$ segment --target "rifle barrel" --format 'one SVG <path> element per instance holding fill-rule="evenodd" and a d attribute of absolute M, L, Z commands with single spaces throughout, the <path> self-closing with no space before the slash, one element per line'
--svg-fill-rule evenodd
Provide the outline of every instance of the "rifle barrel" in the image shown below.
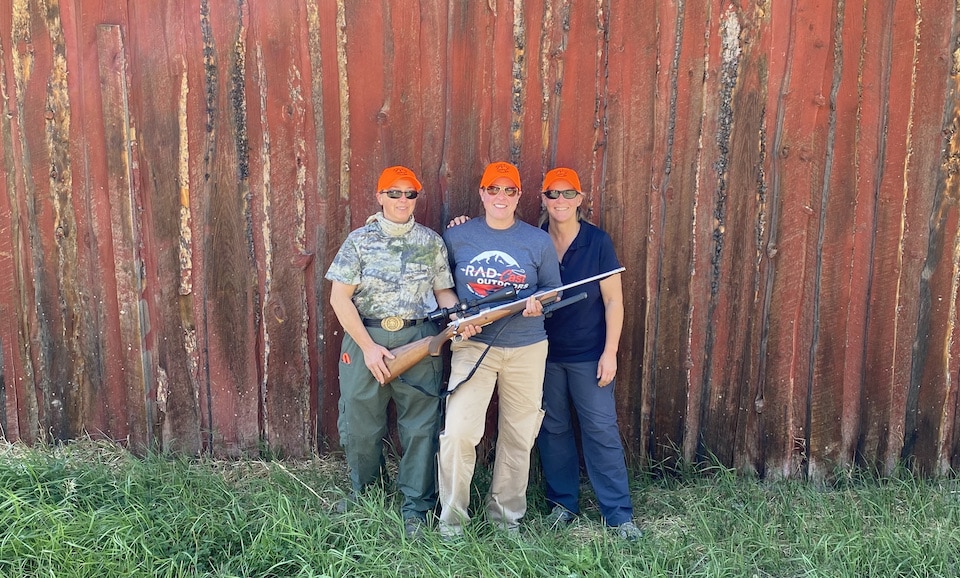
<path fill-rule="evenodd" d="M 428 355 L 439 356 L 444 344 L 457 335 L 459 329 L 462 324 L 478 322 L 481 326 L 489 324 L 522 310 L 525 299 L 510 302 L 486 309 L 468 317 L 451 321 L 444 330 L 434 337 L 427 337 L 403 346 L 390 350 L 395 356 L 395 360 L 385 360 L 392 379 L 397 377 Z M 625 271 L 624 266 L 614 270 L 534 295 L 543 302 L 545 298 L 555 299 L 561 291 L 610 276 Z M 555 306 L 561 307 L 584 298 L 586 294 L 580 294 L 559 302 Z"/>
<path fill-rule="evenodd" d="M 546 297 L 554 296 L 563 291 L 617 274 L 626 270 L 624 266 L 616 269 L 568 284 L 562 286 L 557 288 L 535 294 L 534 296 L 541 300 Z M 448 325 L 457 328 L 466 322 L 470 322 L 486 313 L 509 307 L 523 300 L 518 300 L 480 311 L 480 312 L 474 315 L 452 321 Z"/>

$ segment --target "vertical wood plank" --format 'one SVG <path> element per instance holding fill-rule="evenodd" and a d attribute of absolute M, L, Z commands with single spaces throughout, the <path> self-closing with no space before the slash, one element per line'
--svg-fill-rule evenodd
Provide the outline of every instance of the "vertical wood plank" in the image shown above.
<path fill-rule="evenodd" d="M 74 314 L 78 308 L 74 272 L 75 259 L 74 216 L 71 199 L 70 160 L 68 156 L 69 108 L 65 87 L 67 78 L 63 56 L 63 42 L 57 17 L 32 4 L 16 4 L 11 24 L 11 54 L 14 96 L 17 124 L 22 128 L 14 145 L 22 172 L 22 188 L 18 192 L 24 231 L 23 294 L 26 299 L 20 303 L 25 317 L 21 331 L 29 352 L 33 387 L 23 389 L 18 396 L 26 412 L 20 424 L 28 424 L 30 431 L 21 430 L 22 437 L 28 441 L 69 439 L 77 435 L 76 421 L 79 398 L 76 394 L 78 363 L 75 351 Z"/>
<path fill-rule="evenodd" d="M 706 50 L 713 18 L 705 5 L 693 3 L 676 4 L 664 3 L 658 9 L 658 59 L 663 65 L 656 79 L 657 98 L 652 102 L 656 134 L 652 151 L 653 167 L 651 178 L 647 268 L 644 379 L 644 394 L 652 423 L 649 444 L 646 449 L 654 460 L 673 465 L 681 458 L 692 459 L 700 434 L 699 401 L 702 384 L 692 371 L 703 364 L 697 361 L 703 348 L 692 343 L 690 338 L 703 332 L 690 330 L 694 315 L 700 315 L 700 304 L 693 301 L 699 276 L 695 259 L 701 236 L 694 233 L 698 224 L 697 212 L 702 194 L 697 160 L 705 105 L 712 87 L 705 85 L 707 63 Z"/>
<path fill-rule="evenodd" d="M 134 447 L 143 447 L 152 441 L 146 421 L 146 395 L 149 379 L 147 374 L 150 363 L 145 357 L 143 321 L 149 319 L 143 304 L 143 266 L 139 248 L 142 244 L 139 219 L 141 205 L 136 197 L 132 172 L 131 132 L 126 57 L 119 25 L 99 25 L 97 29 L 97 43 L 101 97 L 107 158 L 107 192 L 110 202 L 110 229 L 112 236 L 119 320 L 120 340 L 123 373 L 119 381 L 124 395 L 113 411 L 126 417 L 125 423 L 119 423 L 118 433 L 125 433 Z"/>
<path fill-rule="evenodd" d="M 903 420 L 910 369 L 910 353 L 914 332 L 905 327 L 912 316 L 903 311 L 910 286 L 916 287 L 914 280 L 904 278 L 906 229 L 905 212 L 910 196 L 904 177 L 909 161 L 908 135 L 910 123 L 910 104 L 912 89 L 901 87 L 900 79 L 912 77 L 916 20 L 913 7 L 901 3 L 868 6 L 868 18 L 879 23 L 875 29 L 881 40 L 880 56 L 883 66 L 877 89 L 881 93 L 880 107 L 883 130 L 878 145 L 879 154 L 871 168 L 879 177 L 876 184 L 877 208 L 872 228 L 874 237 L 870 299 L 866 319 L 866 344 L 861 411 L 861 425 L 858 449 L 862 463 L 883 473 L 892 472 L 903 445 Z M 880 10 L 879 16 L 872 14 L 873 9 Z M 911 320 L 916 321 L 915 308 Z"/>
<path fill-rule="evenodd" d="M 324 3 L 317 5 L 309 3 L 307 7 L 309 27 L 310 70 L 312 91 L 313 116 L 317 131 L 315 141 L 317 194 L 306 198 L 315 198 L 317 221 L 312 229 L 316 232 L 316 255 L 313 261 L 313 273 L 307 284 L 312 283 L 316 314 L 312 319 L 311 334 L 316 336 L 316 358 L 311 361 L 312 375 L 316 376 L 316 390 L 311 383 L 312 395 L 311 405 L 315 410 L 317 439 L 323 443 L 325 450 L 338 442 L 337 423 L 337 403 L 339 392 L 337 377 L 340 339 L 337 321 L 329 303 L 329 285 L 322 278 L 341 242 L 349 232 L 349 206 L 345 203 L 341 192 L 343 167 L 340 147 L 343 137 L 340 112 L 346 104 L 341 102 L 341 69 L 339 22 L 340 4 Z"/>
<path fill-rule="evenodd" d="M 251 38 L 247 59 L 255 69 L 250 72 L 251 82 L 248 86 L 248 133 L 251 151 L 250 169 L 255 217 L 254 238 L 257 245 L 257 266 L 262 297 L 258 350 L 260 378 L 261 432 L 267 448 L 275 455 L 304 457 L 312 453 L 314 438 L 310 425 L 308 314 L 305 271 L 313 258 L 307 247 L 306 196 L 314 187 L 312 175 L 308 175 L 305 154 L 306 140 L 310 126 L 307 122 L 300 56 L 288 39 L 297 33 L 302 17 L 296 4 L 290 3 L 281 8 L 251 5 Z"/>
<path fill-rule="evenodd" d="M 128 441 L 129 429 L 127 409 L 128 383 L 125 373 L 126 351 L 121 343 L 120 317 L 110 213 L 108 156 L 111 152 L 106 145 L 105 126 L 101 96 L 97 26 L 104 14 L 95 5 L 89 11 L 78 13 L 70 3 L 59 7 L 67 49 L 64 60 L 73 80 L 68 86 L 71 111 L 69 156 L 80 161 L 71 163 L 71 178 L 77 185 L 73 198 L 77 242 L 76 282 L 81 288 L 82 306 L 76 316 L 78 347 L 82 352 L 77 357 L 79 420 L 78 429 L 93 437 L 103 437 L 123 442 Z"/>
<path fill-rule="evenodd" d="M 162 450 L 195 455 L 201 451 L 200 393 L 206 384 L 202 381 L 197 322 L 194 307 L 197 271 L 194 264 L 202 238 L 193 234 L 197 218 L 193 210 L 200 186 L 192 181 L 189 165 L 199 157 L 190 150 L 199 138 L 197 127 L 205 117 L 201 103 L 203 96 L 198 84 L 191 85 L 187 62 L 192 59 L 189 28 L 196 27 L 198 11 L 184 10 L 179 0 L 161 0 L 147 7 L 141 3 L 130 4 L 127 45 L 130 56 L 130 93 L 135 107 L 138 131 L 139 169 L 138 185 L 142 191 L 142 233 L 150 248 L 142 253 L 147 279 L 145 290 L 151 322 L 145 339 L 153 355 L 153 395 L 148 397 L 155 405 L 155 414 L 149 421 Z"/>
<path fill-rule="evenodd" d="M 191 159 L 191 212 L 194 224 L 193 297 L 191 301 L 198 328 L 201 424 L 206 449 L 224 455 L 240 455 L 257 452 L 260 441 L 259 422 L 259 381 L 256 352 L 259 300 L 253 245 L 246 104 L 243 83 L 250 66 L 245 61 L 249 12 L 245 2 L 217 3 L 199 0 L 187 11 L 197 18 L 188 26 L 191 51 L 205 58 L 189 60 L 190 108 L 200 114 L 197 123 L 191 123 L 190 152 Z"/>
<path fill-rule="evenodd" d="M 849 470 L 855 461 L 857 414 L 860 401 L 860 373 L 863 343 L 860 334 L 866 304 L 868 259 L 862 256 L 868 247 L 869 231 L 863 224 L 873 205 L 860 174 L 859 147 L 871 137 L 860 132 L 865 128 L 863 118 L 872 107 L 864 90 L 865 70 L 864 48 L 867 41 L 865 13 L 862 4 L 847 2 L 837 6 L 832 45 L 834 56 L 830 93 L 824 93 L 822 103 L 830 109 L 826 148 L 826 177 L 821 208 L 822 216 L 817 252 L 820 260 L 817 293 L 810 416 L 809 473 L 811 477 L 828 478 L 838 470 Z"/>
<path fill-rule="evenodd" d="M 943 166 L 943 150 L 949 150 L 950 140 L 947 136 L 955 130 L 953 104 L 945 109 L 943 105 L 955 64 L 950 56 L 956 48 L 955 19 L 934 17 L 957 9 L 954 3 L 929 0 L 917 6 L 912 76 L 911 125 L 908 137 L 910 152 L 906 178 L 908 198 L 905 252 L 907 257 L 904 280 L 909 282 L 904 313 L 908 316 L 906 334 L 911 339 L 909 359 L 911 365 L 906 386 L 903 447 L 898 459 L 927 474 L 944 472 L 940 454 L 942 422 L 951 412 L 951 381 L 949 356 L 955 323 L 949 316 L 958 278 L 951 255 L 957 242 L 956 215 L 956 197 L 949 199 L 945 181 L 950 169 Z"/>
<path fill-rule="evenodd" d="M 657 97 L 656 63 L 658 58 L 657 29 L 663 24 L 657 11 L 632 10 L 630 1 L 611 0 L 606 18 L 608 40 L 605 58 L 607 62 L 605 96 L 602 106 L 601 126 L 606 140 L 601 184 L 593 202 L 599 210 L 599 221 L 611 236 L 626 271 L 622 274 L 625 314 L 625 323 L 620 346 L 621 355 L 617 378 L 618 416 L 628 452 L 642 463 L 652 455 L 661 456 L 651 446 L 656 434 L 649 395 L 655 386 L 646 371 L 650 368 L 649 345 L 644 328 L 650 327 L 649 314 L 656 305 L 648 286 L 654 280 L 649 270 L 648 246 L 652 245 L 650 215 L 658 168 L 653 154 L 656 144 L 658 127 L 655 120 Z M 683 384 L 673 384 L 678 395 L 682 395 Z"/>
<path fill-rule="evenodd" d="M 24 245 L 20 188 L 17 183 L 23 181 L 18 176 L 22 166 L 17 160 L 15 144 L 19 139 L 19 115 L 15 115 L 16 106 L 11 97 L 16 82 L 10 62 L 11 55 L 12 5 L 0 6 L 0 153 L 2 157 L 4 193 L 0 195 L 0 271 L 9 272 L 0 277 L 0 362 L 0 378 L 2 385 L 0 408 L 0 436 L 12 442 L 30 438 L 30 432 L 37 430 L 26 422 L 22 425 L 26 431 L 21 433 L 20 399 L 23 391 L 33 388 L 28 371 L 30 367 L 29 344 L 22 331 L 25 323 L 24 266 Z"/>
<path fill-rule="evenodd" d="M 815 250 L 820 229 L 824 140 L 827 112 L 820 103 L 824 94 L 828 94 L 832 75 L 825 73 L 830 69 L 831 11 L 814 2 L 795 2 L 790 11 L 771 15 L 772 54 L 785 54 L 786 58 L 771 58 L 770 87 L 767 101 L 769 141 L 772 145 L 769 175 L 770 236 L 767 251 L 774 261 L 764 280 L 766 361 L 763 371 L 764 412 L 768 420 L 765 429 L 767 450 L 765 468 L 766 475 L 776 478 L 803 475 L 808 467 L 811 340 L 814 296 L 818 273 Z"/>
<path fill-rule="evenodd" d="M 695 269 L 700 277 L 697 293 L 703 301 L 698 308 L 703 322 L 694 324 L 702 335 L 702 366 L 694 370 L 700 391 L 698 458 L 732 464 L 745 471 L 754 472 L 756 451 L 752 436 L 756 434 L 752 420 L 759 388 L 756 378 L 757 357 L 749 354 L 758 342 L 759 327 L 755 323 L 759 281 L 759 231 L 762 227 L 760 165 L 762 147 L 758 140 L 763 124 L 763 101 L 765 96 L 751 72 L 760 56 L 755 42 L 759 25 L 751 4 L 740 9 L 728 6 L 711 19 L 708 52 L 710 62 L 716 62 L 705 89 L 704 150 L 699 179 L 703 190 L 697 202 L 698 246 Z"/>

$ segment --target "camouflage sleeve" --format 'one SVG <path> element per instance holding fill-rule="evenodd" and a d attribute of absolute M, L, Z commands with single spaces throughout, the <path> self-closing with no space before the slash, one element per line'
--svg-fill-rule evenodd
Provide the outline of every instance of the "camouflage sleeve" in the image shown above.
<path fill-rule="evenodd" d="M 326 279 L 343 283 L 347 285 L 359 285 L 361 278 L 361 271 L 359 254 L 356 244 L 354 235 L 350 234 L 341 246 L 333 260 L 325 276 Z"/>
<path fill-rule="evenodd" d="M 455 283 L 450 269 L 448 253 L 444 242 L 441 239 L 438 244 L 438 248 L 436 252 L 436 268 L 437 274 L 434 283 L 434 289 L 439 290 L 453 288 Z"/>

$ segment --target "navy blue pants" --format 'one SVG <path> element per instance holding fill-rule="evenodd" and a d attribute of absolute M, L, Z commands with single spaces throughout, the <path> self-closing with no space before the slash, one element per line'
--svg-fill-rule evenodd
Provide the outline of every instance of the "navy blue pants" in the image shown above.
<path fill-rule="evenodd" d="M 623 447 L 618 427 L 614 393 L 615 382 L 602 388 L 597 385 L 597 361 L 571 363 L 547 362 L 544 383 L 543 405 L 546 412 L 538 438 L 538 447 L 546 485 L 546 497 L 550 503 L 560 505 L 574 513 L 579 513 L 580 462 L 572 419 L 571 409 L 575 410 L 578 417 L 586 470 L 600 506 L 600 510 L 607 525 L 615 526 L 632 520 L 633 514 Z"/>

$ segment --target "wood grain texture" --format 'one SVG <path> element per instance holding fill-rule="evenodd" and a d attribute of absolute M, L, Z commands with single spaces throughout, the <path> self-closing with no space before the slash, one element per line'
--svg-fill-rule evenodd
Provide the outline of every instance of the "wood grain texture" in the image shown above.
<path fill-rule="evenodd" d="M 0 272 L 0 338 L 0 426 L 6 439 L 32 442 L 91 435 L 191 454 L 303 456 L 337 449 L 337 364 L 342 331 L 330 307 L 326 270 L 345 236 L 377 210 L 374 187 L 383 167 L 401 163 L 415 170 L 425 186 L 415 217 L 438 231 L 455 214 L 480 215 L 478 180 L 486 163 L 504 159 L 518 164 L 524 187 L 519 214 L 536 222 L 542 173 L 561 164 L 579 171 L 593 220 L 610 233 L 622 263 L 626 314 L 616 392 L 621 430 L 631 462 L 666 468 L 712 460 L 757 477 L 826 479 L 860 465 L 887 474 L 903 463 L 922 473 L 946 473 L 960 464 L 958 301 L 960 294 L 960 216 L 958 212 L 958 20 L 955 2 L 867 0 L 714 3 L 683 0 L 489 0 L 441 4 L 422 0 L 253 3 L 246 0 L 20 1 L 0 5 Z M 494 404 L 484 448 L 493 440 Z"/>
<path fill-rule="evenodd" d="M 125 40 L 130 55 L 131 101 L 135 103 L 133 117 L 137 130 L 138 172 L 143 206 L 142 233 L 145 245 L 142 251 L 145 280 L 144 291 L 150 323 L 144 337 L 152 356 L 153 383 L 148 383 L 148 401 L 154 405 L 148 426 L 159 449 L 190 454 L 200 453 L 202 446 L 199 400 L 202 387 L 196 318 L 193 306 L 196 271 L 194 264 L 200 257 L 194 255 L 200 237 L 193 234 L 194 219 L 192 200 L 200 186 L 190 178 L 191 143 L 198 143 L 197 128 L 189 131 L 189 125 L 203 118 L 196 99 L 202 92 L 190 89 L 187 19 L 189 13 L 182 10 L 181 1 L 154 2 L 146 13 L 142 4 L 130 5 L 130 22 Z"/>
<path fill-rule="evenodd" d="M 315 443 L 309 416 L 309 361 L 307 271 L 312 262 L 312 252 L 308 249 L 306 196 L 316 188 L 313 176 L 307 173 L 306 142 L 312 124 L 308 121 L 302 70 L 309 67 L 309 62 L 303 63 L 296 44 L 287 41 L 302 19 L 299 5 L 291 3 L 267 10 L 251 4 L 251 38 L 247 58 L 256 68 L 255 81 L 247 83 L 248 114 L 260 121 L 249 123 L 250 149 L 261 154 L 251 154 L 250 167 L 253 192 L 254 236 L 262 301 L 257 349 L 260 386 L 260 429 L 266 445 L 275 454 L 301 457 L 311 455 Z M 301 384 L 293 388 L 286 384 Z"/>

